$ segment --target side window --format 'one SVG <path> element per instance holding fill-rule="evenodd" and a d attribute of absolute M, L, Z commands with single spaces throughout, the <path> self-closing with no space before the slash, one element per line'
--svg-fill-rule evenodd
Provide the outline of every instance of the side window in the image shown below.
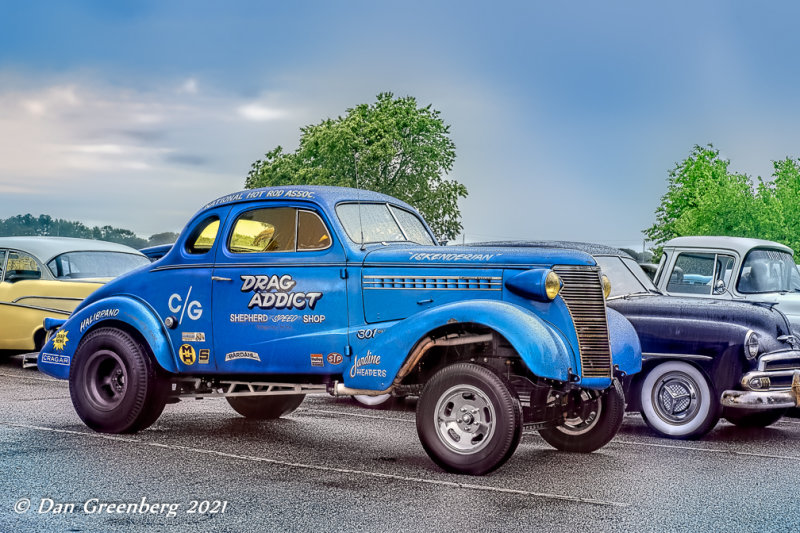
<path fill-rule="evenodd" d="M 715 254 L 691 253 L 682 253 L 677 258 L 667 286 L 667 291 L 673 293 L 697 294 L 702 295 L 710 295 L 712 291 L 712 279 L 714 274 L 715 260 Z"/>
<path fill-rule="evenodd" d="M 269 208 L 252 210 L 241 215 L 235 222 L 228 244 L 229 250 L 234 253 L 251 253 L 272 252 L 295 251 L 296 225 L 296 210 L 292 208 Z"/>
<path fill-rule="evenodd" d="M 331 244 L 331 240 L 330 235 L 322 219 L 314 212 L 299 210 L 298 213 L 297 248 L 298 251 L 309 250 L 320 250 L 328 248 Z"/>
<path fill-rule="evenodd" d="M 714 287 L 714 294 L 723 294 L 726 289 L 730 287 L 731 279 L 733 274 L 734 260 L 733 256 L 717 254 L 716 258 Z"/>
<path fill-rule="evenodd" d="M 186 249 L 189 254 L 202 254 L 211 250 L 214 245 L 217 235 L 219 229 L 220 221 L 218 217 L 214 216 L 198 224 L 190 236 L 187 240 Z"/>
<path fill-rule="evenodd" d="M 13 251 L 8 252 L 8 258 L 3 280 L 6 281 L 17 281 L 25 279 L 40 279 L 42 274 L 36 261 L 32 256 L 23 252 Z"/>
<path fill-rule="evenodd" d="M 6 250 L 0 250 L 0 281 L 4 280 L 3 279 L 3 276 L 5 269 Z"/>

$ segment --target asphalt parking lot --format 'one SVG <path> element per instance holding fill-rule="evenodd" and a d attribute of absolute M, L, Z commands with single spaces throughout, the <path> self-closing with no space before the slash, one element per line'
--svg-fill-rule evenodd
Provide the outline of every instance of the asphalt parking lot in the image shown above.
<path fill-rule="evenodd" d="M 485 477 L 467 477 L 444 473 L 428 459 L 416 437 L 413 399 L 386 410 L 366 410 L 348 400 L 321 396 L 308 397 L 298 410 L 284 419 L 267 422 L 248 421 L 236 415 L 224 400 L 183 401 L 170 406 L 151 429 L 135 435 L 100 435 L 85 427 L 72 409 L 67 383 L 21 367 L 19 356 L 0 360 L 0 531 L 312 531 L 737 531 L 800 531 L 800 419 L 787 418 L 764 430 L 743 430 L 723 422 L 703 440 L 686 442 L 657 438 L 636 415 L 628 415 L 618 436 L 602 450 L 586 455 L 556 452 L 533 431 L 526 431 L 518 451 L 503 468 Z"/>

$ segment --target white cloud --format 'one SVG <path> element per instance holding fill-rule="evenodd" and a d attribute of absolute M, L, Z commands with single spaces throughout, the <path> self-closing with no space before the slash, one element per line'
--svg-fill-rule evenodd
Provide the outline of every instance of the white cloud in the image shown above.
<path fill-rule="evenodd" d="M 260 103 L 250 103 L 238 107 L 237 111 L 239 115 L 247 120 L 258 122 L 278 120 L 288 116 L 285 110 L 278 109 L 269 107 Z"/>
<path fill-rule="evenodd" d="M 197 94 L 199 89 L 198 85 L 198 81 L 194 78 L 190 78 L 185 80 L 178 90 L 178 94 L 190 94 L 192 95 Z"/>

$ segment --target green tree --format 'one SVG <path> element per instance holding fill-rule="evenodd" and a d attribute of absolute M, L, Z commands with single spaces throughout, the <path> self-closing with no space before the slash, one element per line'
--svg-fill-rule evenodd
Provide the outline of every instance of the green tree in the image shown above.
<path fill-rule="evenodd" d="M 374 104 L 362 104 L 347 110 L 345 115 L 301 128 L 300 145 L 294 153 L 285 153 L 279 145 L 253 164 L 245 182 L 247 188 L 296 184 L 329 185 L 358 187 L 391 195 L 407 202 L 419 210 L 437 235 L 446 239 L 454 239 L 462 230 L 458 200 L 467 196 L 467 188 L 454 180 L 447 180 L 443 176 L 451 171 L 455 158 L 455 146 L 449 135 L 449 128 L 431 106 L 419 107 L 414 97 L 394 98 L 393 93 L 381 93 Z"/>
<path fill-rule="evenodd" d="M 147 246 L 155 246 L 157 245 L 174 243 L 177 239 L 179 235 L 178 233 L 170 232 L 162 232 L 150 236 L 147 242 Z"/>
<path fill-rule="evenodd" d="M 644 231 L 648 239 L 659 245 L 674 237 L 692 235 L 756 236 L 765 222 L 759 215 L 760 201 L 754 192 L 751 180 L 747 175 L 728 172 L 730 161 L 721 158 L 719 152 L 711 145 L 704 147 L 696 145 L 688 157 L 677 165 L 670 173 L 668 189 L 656 211 L 656 222 Z"/>

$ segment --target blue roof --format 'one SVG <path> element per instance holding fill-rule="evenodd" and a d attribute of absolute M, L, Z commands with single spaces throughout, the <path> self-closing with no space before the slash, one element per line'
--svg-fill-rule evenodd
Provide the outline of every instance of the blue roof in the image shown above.
<path fill-rule="evenodd" d="M 203 206 L 202 210 L 221 205 L 257 200 L 292 200 L 303 199 L 315 202 L 329 210 L 339 203 L 344 202 L 387 202 L 412 209 L 413 207 L 393 197 L 373 191 L 343 187 L 300 185 L 290 185 L 283 187 L 268 187 L 245 190 L 223 196 Z"/>

